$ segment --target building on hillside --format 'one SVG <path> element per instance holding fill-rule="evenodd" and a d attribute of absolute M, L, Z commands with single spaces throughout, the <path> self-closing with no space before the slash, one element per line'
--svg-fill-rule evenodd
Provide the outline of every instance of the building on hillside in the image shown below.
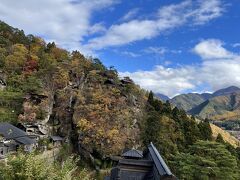
<path fill-rule="evenodd" d="M 30 152 L 34 150 L 35 149 L 37 145 L 37 141 L 29 136 L 28 137 L 27 133 L 20 129 L 16 127 L 11 124 L 4 122 L 5 123 L 0 123 L 0 158 L 4 158 L 8 153 L 15 152 L 19 148 L 24 148 L 22 149 L 26 152 Z"/>
<path fill-rule="evenodd" d="M 44 138 L 48 137 L 48 130 L 46 126 L 38 123 L 18 123 L 17 127 L 24 131 L 30 136 L 34 136 L 38 138 Z"/>
<path fill-rule="evenodd" d="M 151 143 L 148 147 L 146 151 L 144 153 L 140 151 L 136 150 L 132 150 L 125 152 L 122 154 L 122 158 L 118 161 L 118 163 L 116 167 L 112 168 L 110 176 L 106 177 L 105 176 L 105 180 L 176 180 L 177 178 L 173 175 L 161 156 L 153 144 Z"/>
<path fill-rule="evenodd" d="M 58 147 L 62 145 L 64 139 L 62 137 L 58 136 L 50 136 L 50 141 L 52 142 L 54 147 Z"/>

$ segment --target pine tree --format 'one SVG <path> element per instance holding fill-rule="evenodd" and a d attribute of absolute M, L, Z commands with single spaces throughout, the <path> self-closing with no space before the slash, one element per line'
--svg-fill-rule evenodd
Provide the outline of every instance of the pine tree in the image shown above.
<path fill-rule="evenodd" d="M 224 144 L 225 142 L 223 139 L 222 135 L 219 133 L 216 139 L 216 142 Z"/>
<path fill-rule="evenodd" d="M 152 91 L 150 91 L 148 97 L 148 103 L 153 106 L 154 104 L 154 95 Z"/>
<path fill-rule="evenodd" d="M 171 161 L 172 170 L 174 171 L 176 176 L 180 179 L 190 180 L 213 179 L 232 179 L 232 180 L 240 178 L 239 169 L 237 165 L 237 161 L 236 157 L 231 154 L 223 144 L 210 141 L 197 141 L 194 145 L 190 146 L 189 150 L 185 153 L 181 153 L 174 157 L 174 161 Z"/>
<path fill-rule="evenodd" d="M 212 140 L 212 132 L 211 127 L 208 121 L 201 121 L 198 125 L 199 130 L 202 138 L 202 140 Z"/>

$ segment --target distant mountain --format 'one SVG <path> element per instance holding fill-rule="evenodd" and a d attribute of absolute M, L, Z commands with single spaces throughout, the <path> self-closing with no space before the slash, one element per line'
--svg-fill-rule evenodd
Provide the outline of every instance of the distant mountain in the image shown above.
<path fill-rule="evenodd" d="M 223 89 L 221 89 L 217 91 L 212 94 L 214 97 L 218 96 L 227 95 L 233 93 L 240 92 L 240 88 L 239 88 L 235 86 L 231 86 Z"/>
<path fill-rule="evenodd" d="M 190 110 L 189 113 L 193 115 L 197 115 L 202 118 L 208 118 L 214 120 L 236 120 L 240 118 L 240 92 L 234 92 L 232 93 L 220 96 L 216 96 L 212 98 L 205 101 L 199 105 Z"/>
<path fill-rule="evenodd" d="M 213 94 L 209 93 L 201 93 L 203 94 L 199 94 L 206 100 L 209 99 L 213 97 Z"/>
<path fill-rule="evenodd" d="M 201 94 L 195 93 L 183 94 L 176 96 L 170 100 L 171 103 L 179 108 L 183 109 L 189 113 L 189 114 L 196 115 L 202 118 L 209 118 L 215 120 L 230 120 L 234 119 L 239 118 L 240 112 L 239 114 L 240 109 L 239 107 L 240 97 L 239 99 L 240 93 L 240 88 L 239 88 L 235 86 L 231 86 L 226 88 L 218 90 L 215 92 L 211 94 L 212 93 L 205 93 Z"/>
<path fill-rule="evenodd" d="M 184 94 L 176 96 L 170 100 L 171 103 L 175 105 L 179 108 L 184 109 L 186 111 L 188 111 L 207 100 L 208 99 L 212 97 L 212 95 L 207 93 L 202 94 L 194 93 L 187 93 L 189 94 Z"/>
<path fill-rule="evenodd" d="M 167 96 L 163 94 L 157 93 L 154 95 L 160 99 L 160 100 L 165 101 L 169 100 L 171 99 Z"/>

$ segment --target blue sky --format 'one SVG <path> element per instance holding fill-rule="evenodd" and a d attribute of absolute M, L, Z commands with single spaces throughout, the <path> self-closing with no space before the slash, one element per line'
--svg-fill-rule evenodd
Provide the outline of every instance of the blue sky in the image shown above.
<path fill-rule="evenodd" d="M 120 76 L 129 76 L 138 84 L 145 89 L 152 90 L 157 93 L 162 93 L 172 97 L 177 94 L 191 92 L 205 92 L 212 91 L 232 85 L 240 86 L 240 57 L 239 53 L 240 47 L 240 5 L 239 0 L 170 0 L 166 1 L 154 0 L 75 0 L 44 0 L 40 1 L 36 0 L 1 0 L 0 5 L 0 19 L 15 27 L 22 29 L 27 33 L 30 33 L 41 37 L 48 41 L 54 41 L 61 47 L 71 50 L 77 49 L 88 56 L 90 55 L 99 57 L 106 66 L 114 66 L 120 72 Z"/>

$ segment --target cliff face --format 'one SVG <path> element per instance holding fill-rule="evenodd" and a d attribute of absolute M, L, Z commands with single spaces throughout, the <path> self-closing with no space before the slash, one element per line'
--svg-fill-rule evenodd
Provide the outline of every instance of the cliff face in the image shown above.
<path fill-rule="evenodd" d="M 6 121 L 15 123 L 30 124 L 37 125 L 41 132 L 46 135 L 57 134 L 65 137 L 71 139 L 76 149 L 87 154 L 96 154 L 101 157 L 109 156 L 112 154 L 119 154 L 122 149 L 134 146 L 140 146 L 140 126 L 144 111 L 146 100 L 145 93 L 128 78 L 123 79 L 119 79 L 117 72 L 114 68 L 106 68 L 98 59 L 86 58 L 77 51 L 69 52 L 63 49 L 59 48 L 53 43 L 46 44 L 43 39 L 30 35 L 26 36 L 23 31 L 11 27 L 3 22 L 0 22 L 0 31 L 1 35 L 0 42 L 0 98 L 2 103 L 0 103 L 1 121 Z"/>
<path fill-rule="evenodd" d="M 137 86 L 131 83 L 121 82 L 112 70 L 106 70 L 102 71 L 96 70 L 92 70 L 86 73 L 79 75 L 72 69 L 69 73 L 69 78 L 70 80 L 67 86 L 56 92 L 54 100 L 53 112 L 51 119 L 54 124 L 55 129 L 63 136 L 73 136 L 74 141 L 78 143 L 79 150 L 91 153 L 96 152 L 102 156 L 108 156 L 112 154 L 119 154 L 121 150 L 127 147 L 133 147 L 133 145 L 141 145 L 140 140 L 140 135 L 139 124 L 141 121 L 143 114 L 142 114 L 145 102 L 143 93 L 141 91 Z"/>

